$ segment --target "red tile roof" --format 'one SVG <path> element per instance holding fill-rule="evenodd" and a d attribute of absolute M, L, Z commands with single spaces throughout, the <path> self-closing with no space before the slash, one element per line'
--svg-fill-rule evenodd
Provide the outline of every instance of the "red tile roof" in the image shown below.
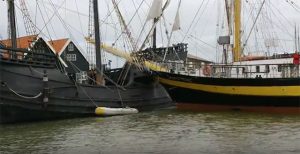
<path fill-rule="evenodd" d="M 29 35 L 31 36 L 26 36 L 17 38 L 17 48 L 25 48 L 23 49 L 29 48 L 32 42 L 37 39 L 37 35 Z M 8 47 L 11 47 L 11 40 L 9 39 L 5 39 L 7 40 L 0 40 L 1 44 L 2 44 Z"/>
<path fill-rule="evenodd" d="M 66 39 L 53 40 L 48 42 L 54 49 L 57 54 L 61 52 L 62 48 L 65 46 L 69 39 L 65 38 Z"/>

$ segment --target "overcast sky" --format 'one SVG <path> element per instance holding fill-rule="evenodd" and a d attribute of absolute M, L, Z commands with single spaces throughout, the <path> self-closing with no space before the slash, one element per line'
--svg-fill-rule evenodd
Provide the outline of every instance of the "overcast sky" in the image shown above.
<path fill-rule="evenodd" d="M 171 44 L 185 42 L 189 44 L 189 53 L 206 59 L 215 61 L 217 56 L 216 53 L 216 41 L 218 35 L 226 35 L 224 7 L 223 0 L 183 0 L 180 9 L 181 30 L 173 33 Z M 41 36 L 47 39 L 72 38 L 82 48 L 84 53 L 86 48 L 84 38 L 87 34 L 88 30 L 88 0 L 25 0 L 32 20 L 41 31 Z M 252 32 L 245 52 L 266 52 L 265 43 L 271 40 L 272 47 L 271 52 L 293 52 L 294 48 L 294 25 L 300 26 L 300 0 L 267 0 L 257 21 L 256 26 Z M 137 40 L 141 32 L 147 16 L 152 0 L 118 0 L 120 9 L 127 23 L 130 21 L 129 28 L 133 37 Z M 116 15 L 112 8 L 111 0 L 99 0 L 101 27 L 101 32 L 102 42 L 111 43 L 116 42 L 118 47 L 123 48 L 125 43 L 122 37 L 117 40 L 121 32 L 119 23 Z M 263 0 L 243 0 L 243 42 L 247 39 Z M 173 23 L 178 5 L 179 0 L 172 0 L 166 11 L 163 20 L 158 25 L 158 46 L 166 46 L 168 41 L 165 32 L 167 27 L 169 34 Z M 5 1 L 0 1 L 0 15 L 1 19 L 0 26 L 0 38 L 4 39 L 7 38 L 7 10 Z M 16 0 L 16 6 L 18 29 L 18 36 L 24 36 L 26 34 L 18 0 Z M 140 42 L 145 39 L 146 32 L 148 34 L 151 22 L 148 22 L 144 28 L 143 33 L 138 41 Z M 108 59 L 115 61 L 119 60 L 108 55 Z M 134 15 L 140 4 L 142 5 L 134 17 Z M 197 16 L 195 16 L 198 10 Z"/>

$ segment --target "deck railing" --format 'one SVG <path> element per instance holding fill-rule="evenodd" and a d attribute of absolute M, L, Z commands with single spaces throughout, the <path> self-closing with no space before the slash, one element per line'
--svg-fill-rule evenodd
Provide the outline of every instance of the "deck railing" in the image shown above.
<path fill-rule="evenodd" d="M 175 62 L 166 62 L 162 63 L 157 63 L 161 66 L 168 68 L 169 72 L 179 74 L 194 76 L 208 77 L 229 78 L 300 78 L 300 73 L 299 69 L 300 65 L 281 63 L 283 64 L 263 64 L 241 65 L 235 65 L 213 64 L 195 64 Z"/>
<path fill-rule="evenodd" d="M 46 53 L 38 53 L 24 49 L 15 49 L 4 47 L 0 47 L 0 58 L 1 62 L 14 63 L 29 65 L 33 65 L 47 67 L 55 67 L 56 65 L 56 57 L 54 54 Z"/>

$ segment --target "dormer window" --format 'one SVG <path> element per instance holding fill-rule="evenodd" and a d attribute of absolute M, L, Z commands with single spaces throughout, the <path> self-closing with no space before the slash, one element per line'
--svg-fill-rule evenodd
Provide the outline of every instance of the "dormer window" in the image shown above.
<path fill-rule="evenodd" d="M 68 51 L 74 51 L 74 46 L 71 42 L 68 46 Z"/>

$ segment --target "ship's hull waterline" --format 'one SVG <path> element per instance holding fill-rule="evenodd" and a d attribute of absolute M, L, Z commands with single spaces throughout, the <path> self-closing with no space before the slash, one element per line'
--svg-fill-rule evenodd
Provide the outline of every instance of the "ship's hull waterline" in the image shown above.
<path fill-rule="evenodd" d="M 174 101 L 177 103 L 177 109 L 195 111 L 215 111 L 238 110 L 253 112 L 277 113 L 300 114 L 300 78 L 284 78 L 262 79 L 244 79 L 222 78 L 193 77 L 189 76 L 165 73 L 159 73 L 159 80 L 165 87 Z"/>
<path fill-rule="evenodd" d="M 0 92 L 0 123 L 7 123 L 28 121 L 45 120 L 65 118 L 91 116 L 95 116 L 95 111 L 96 107 L 104 107 L 117 108 L 130 107 L 138 109 L 140 111 L 145 111 L 174 106 L 173 105 L 172 101 L 165 89 L 151 76 L 133 69 L 133 72 L 128 74 L 136 76 L 129 80 L 129 84 L 122 89 L 113 85 L 109 86 L 96 86 L 75 84 L 65 75 L 54 68 L 28 66 L 21 64 L 14 64 L 1 62 L 0 69 L 0 79 L 1 83 Z M 44 74 L 42 74 L 46 70 L 48 81 L 46 84 L 43 80 Z M 47 96 L 49 101 L 45 101 L 45 89 L 49 88 Z"/>

